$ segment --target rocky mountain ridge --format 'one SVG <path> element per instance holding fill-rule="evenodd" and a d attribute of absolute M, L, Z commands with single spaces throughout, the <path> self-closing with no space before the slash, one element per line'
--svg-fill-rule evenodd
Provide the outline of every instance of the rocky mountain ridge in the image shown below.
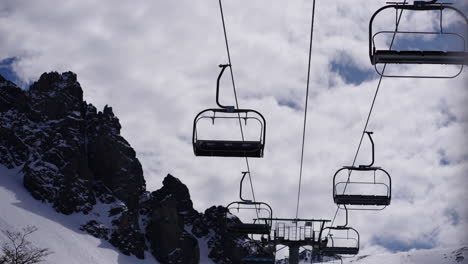
<path fill-rule="evenodd" d="M 70 72 L 61 73 L 45 73 L 26 91 L 0 76 L 0 164 L 10 168 L 22 168 L 24 186 L 34 198 L 51 204 L 56 211 L 73 217 L 74 212 L 90 215 L 93 219 L 81 225 L 81 229 L 96 237 L 106 240 L 125 254 L 144 259 L 144 252 L 149 250 L 160 263 L 200 263 L 198 239 L 202 238 L 208 241 L 209 257 L 216 263 L 238 263 L 241 256 L 247 251 L 252 254 L 259 250 L 246 236 L 236 236 L 225 232 L 225 208 L 221 206 L 214 206 L 201 213 L 194 210 L 188 188 L 178 179 L 168 174 L 164 179 L 162 188 L 151 193 L 146 190 L 142 167 L 129 143 L 120 134 L 121 126 L 111 107 L 106 106 L 99 112 L 93 105 L 83 101 L 83 91 L 74 73 Z M 230 217 L 228 221 L 240 221 L 234 217 Z M 106 208 L 105 216 L 99 209 Z"/>

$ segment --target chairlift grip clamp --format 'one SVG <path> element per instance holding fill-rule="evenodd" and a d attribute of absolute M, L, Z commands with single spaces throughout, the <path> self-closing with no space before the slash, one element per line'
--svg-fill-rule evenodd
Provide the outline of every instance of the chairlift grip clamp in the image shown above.
<path fill-rule="evenodd" d="M 436 4 L 438 0 L 432 0 L 430 1 L 414 1 L 413 5 L 418 8 L 421 8 L 426 6 L 427 5 Z"/>

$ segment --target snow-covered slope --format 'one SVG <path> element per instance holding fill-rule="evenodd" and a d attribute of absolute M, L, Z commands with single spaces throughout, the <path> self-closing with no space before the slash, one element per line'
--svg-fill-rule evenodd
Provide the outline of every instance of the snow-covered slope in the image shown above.
<path fill-rule="evenodd" d="M 22 183 L 23 176 L 19 169 L 8 169 L 0 165 L 0 229 L 12 229 L 19 230 L 24 227 L 29 225 L 33 225 L 37 227 L 38 231 L 32 234 L 29 240 L 39 247 L 50 248 L 54 253 L 47 258 L 47 263 L 54 264 L 81 264 L 85 263 L 90 264 L 140 264 L 149 263 L 153 264 L 158 263 L 150 253 L 145 253 L 145 260 L 140 260 L 133 256 L 127 256 L 121 253 L 109 243 L 104 240 L 98 239 L 84 232 L 79 230 L 80 224 L 84 223 L 89 216 L 81 214 L 65 215 L 57 213 L 50 205 L 36 200 L 27 192 Z M 5 240 L 4 234 L 0 234 L 0 243 Z"/>
<path fill-rule="evenodd" d="M 423 264 L 468 264 L 468 247 L 466 246 L 458 249 L 443 249 L 413 250 L 407 252 L 403 252 L 392 254 L 379 254 L 371 256 L 365 256 L 365 255 L 358 257 L 354 260 L 344 261 L 344 263 L 361 264 Z"/>
<path fill-rule="evenodd" d="M 150 253 L 145 253 L 145 260 L 140 260 L 133 256 L 127 256 L 121 253 L 106 241 L 98 239 L 84 232 L 79 230 L 80 224 L 86 221 L 90 216 L 82 214 L 74 214 L 69 216 L 58 213 L 49 205 L 36 200 L 24 189 L 22 182 L 23 176 L 19 169 L 10 169 L 0 166 L 0 229 L 20 229 L 28 225 L 35 225 L 39 230 L 31 235 L 30 239 L 36 246 L 49 248 L 55 253 L 48 257 L 47 263 L 56 264 L 80 264 L 84 263 L 91 264 L 133 264 L 158 263 Z M 462 247 L 458 249 L 445 249 L 415 250 L 391 254 L 364 255 L 351 259 L 345 259 L 344 264 L 468 264 L 468 247 Z M 201 251 L 201 264 L 213 264 L 207 257 L 206 241 L 199 239 Z M 0 243 L 6 239 L 0 233 Z M 300 264 L 310 263 L 304 261 Z"/>
<path fill-rule="evenodd" d="M 422 250 L 413 250 L 406 252 L 378 254 L 372 255 L 361 255 L 354 258 L 343 259 L 343 264 L 468 264 L 468 246 L 467 246 L 456 249 L 441 249 L 441 248 Z M 335 260 L 337 261 L 321 262 L 324 264 L 335 264 L 333 263 L 341 264 L 340 260 Z M 310 260 L 304 260 L 299 263 L 302 264 L 310 263 Z"/>

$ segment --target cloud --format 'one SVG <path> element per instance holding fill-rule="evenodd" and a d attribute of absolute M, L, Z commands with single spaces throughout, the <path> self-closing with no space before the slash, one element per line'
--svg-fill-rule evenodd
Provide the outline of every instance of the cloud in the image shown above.
<path fill-rule="evenodd" d="M 244 160 L 232 158 L 195 158 L 191 146 L 192 121 L 198 111 L 215 106 L 215 84 L 219 69 L 218 64 L 227 62 L 225 47 L 217 2 L 184 1 L 95 1 L 7 0 L 0 3 L 0 58 L 18 57 L 14 67 L 16 74 L 26 82 L 37 79 L 43 71 L 75 71 L 84 90 L 85 99 L 100 108 L 107 104 L 111 105 L 123 126 L 122 132 L 135 149 L 143 165 L 149 190 L 158 189 L 166 172 L 175 175 L 188 185 L 196 208 L 202 210 L 214 204 L 226 205 L 237 198 L 241 171 L 246 170 Z M 467 133 L 468 127 L 466 69 L 459 78 L 447 80 L 408 79 L 384 79 L 368 129 L 375 131 L 376 151 L 376 165 L 388 170 L 393 177 L 394 199 L 388 208 L 380 212 L 350 212 L 350 224 L 360 231 L 363 247 L 374 248 L 385 246 L 392 250 L 401 250 L 419 246 L 418 242 L 432 234 L 430 246 L 456 246 L 467 242 L 466 173 L 468 169 Z M 238 2 L 225 0 L 224 5 L 240 107 L 257 109 L 267 117 L 267 142 L 264 159 L 250 159 L 256 198 L 270 203 L 277 217 L 291 217 L 295 215 L 302 129 L 311 5 L 310 1 L 263 1 Z M 300 217 L 331 218 L 336 208 L 332 200 L 332 175 L 342 166 L 351 164 L 378 81 L 368 58 L 368 23 L 373 12 L 383 5 L 384 1 L 341 1 L 318 1 L 314 41 Z M 228 104 L 235 103 L 227 74 L 222 81 L 222 100 Z M 367 163 L 371 151 L 365 140 L 356 164 Z M 440 68 L 417 66 L 415 71 L 439 74 Z M 342 211 L 338 216 L 338 224 L 345 220 Z M 396 245 L 393 241 L 402 241 L 403 245 Z M 463 4 L 460 0 L 454 2 L 456 6 Z"/>

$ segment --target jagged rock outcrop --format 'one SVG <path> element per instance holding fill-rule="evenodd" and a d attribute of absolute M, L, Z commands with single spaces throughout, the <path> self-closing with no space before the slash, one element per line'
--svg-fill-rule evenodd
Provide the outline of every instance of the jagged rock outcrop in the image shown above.
<path fill-rule="evenodd" d="M 259 246 L 244 235 L 234 235 L 226 232 L 226 221 L 241 221 L 233 216 L 226 219 L 226 207 L 214 206 L 206 210 L 203 214 L 196 211 L 193 207 L 188 188 L 178 179 L 168 174 L 164 179 L 162 188 L 151 193 L 147 193 L 141 165 L 129 143 L 120 134 L 121 126 L 111 107 L 105 106 L 103 111 L 98 111 L 94 106 L 83 101 L 83 92 L 75 74 L 71 72 L 60 73 L 45 73 L 26 91 L 19 88 L 13 83 L 6 80 L 0 75 L 0 163 L 9 168 L 20 167 L 24 175 L 23 184 L 35 199 L 50 203 L 59 212 L 65 214 L 83 213 L 90 219 L 82 225 L 80 229 L 98 238 L 106 240 L 126 254 L 144 258 L 145 251 L 149 250 L 161 263 L 168 264 L 178 263 L 191 264 L 199 263 L 200 255 L 200 241 L 208 245 L 210 258 L 218 264 L 239 263 L 242 256 L 264 254 Z"/>
<path fill-rule="evenodd" d="M 194 221 L 192 227 L 192 233 L 200 237 L 205 237 L 208 241 L 208 245 L 211 249 L 208 256 L 217 263 L 239 263 L 249 240 L 245 235 L 236 235 L 226 232 L 227 221 L 240 221 L 236 218 L 227 218 L 225 217 L 227 209 L 221 206 L 213 206 L 205 210 L 204 214 Z"/>
<path fill-rule="evenodd" d="M 113 216 L 112 226 L 104 227 L 96 221 L 94 225 L 87 223 L 85 230 L 103 230 L 101 237 L 107 237 L 111 243 L 127 254 L 133 254 L 141 258 L 144 256 L 145 240 L 138 223 L 138 205 L 139 197 L 144 194 L 146 188 L 142 168 L 134 151 L 124 138 L 120 136 L 120 125 L 111 108 L 106 106 L 102 112 L 98 112 L 94 106 L 83 101 L 83 92 L 74 73 L 68 72 L 61 74 L 54 72 L 43 74 L 38 81 L 32 84 L 27 92 L 0 76 L 0 162 L 10 168 L 21 166 L 24 174 L 24 185 L 36 199 L 52 203 L 53 207 L 59 212 L 66 214 L 79 213 L 89 214 L 97 203 L 111 204 L 121 212 Z"/>
<path fill-rule="evenodd" d="M 199 216 L 198 211 L 194 210 L 188 189 L 180 180 L 168 174 L 164 179 L 162 188 L 152 193 L 150 199 L 146 203 L 148 219 L 146 227 L 146 235 L 148 239 L 152 253 L 161 263 L 180 263 L 195 264 L 199 263 L 199 248 L 198 241 L 195 237 L 185 230 L 185 225 Z"/>
<path fill-rule="evenodd" d="M 145 190 L 145 183 L 141 166 L 134 151 L 125 139 L 120 136 L 120 125 L 111 108 L 106 106 L 102 112 L 97 112 L 95 107 L 83 101 L 83 93 L 74 73 L 68 72 L 61 74 L 53 72 L 41 76 L 39 80 L 31 85 L 29 91 L 24 91 L 1 77 L 1 103 L 0 112 L 2 116 L 0 121 L 2 136 L 1 149 L 2 163 L 10 167 L 23 165 L 25 187 L 30 191 L 35 198 L 53 203 L 57 210 L 66 214 L 89 211 L 96 202 L 92 187 L 92 182 L 102 181 L 118 199 L 123 201 L 131 210 L 138 206 L 138 198 Z"/>

